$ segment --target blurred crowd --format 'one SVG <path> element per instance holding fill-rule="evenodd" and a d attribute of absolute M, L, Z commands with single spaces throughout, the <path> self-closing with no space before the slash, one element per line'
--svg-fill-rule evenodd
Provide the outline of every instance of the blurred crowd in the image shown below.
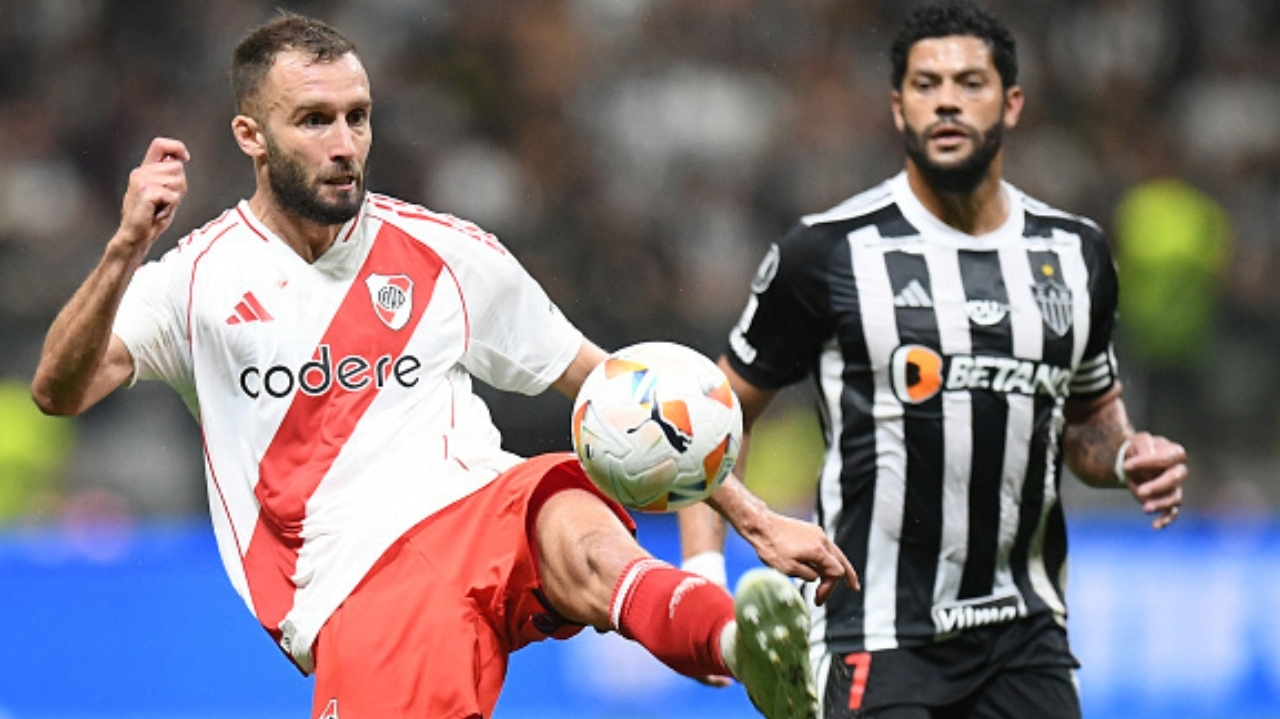
<path fill-rule="evenodd" d="M 607 348 L 645 339 L 670 339 L 717 354 L 746 297 L 748 280 L 767 245 L 801 214 L 818 211 L 900 170 L 903 152 L 889 112 L 888 45 L 911 0 L 222 0 L 0 0 L 0 380 L 19 387 L 29 383 L 45 328 L 97 260 L 115 225 L 128 173 L 156 134 L 181 138 L 190 149 L 189 194 L 161 249 L 253 191 L 249 164 L 233 144 L 227 70 L 231 48 L 248 29 L 283 7 L 326 18 L 356 42 L 371 76 L 376 110 L 369 187 L 473 220 L 499 236 L 588 334 Z M 1135 422 L 1183 441 L 1192 452 L 1191 509 L 1206 512 L 1279 507 L 1280 480 L 1280 263 L 1280 8 L 1274 0 L 989 0 L 1017 38 L 1028 111 L 1007 140 L 1006 176 L 1035 197 L 1098 220 L 1114 243 L 1124 286 L 1118 351 Z M 206 510 L 198 429 L 167 388 L 138 386 L 74 421 L 47 421 L 1 405 L 0 481 L 46 477 L 47 485 L 0 506 L 0 522 L 195 514 Z M 567 447 L 567 402 L 490 397 L 511 449 L 526 452 Z M 0 392 L 0 402 L 26 402 L 23 392 Z"/>

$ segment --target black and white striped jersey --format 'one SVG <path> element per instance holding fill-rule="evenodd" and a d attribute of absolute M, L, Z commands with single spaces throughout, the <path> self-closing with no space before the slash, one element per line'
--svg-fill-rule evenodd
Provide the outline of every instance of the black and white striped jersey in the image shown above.
<path fill-rule="evenodd" d="M 807 216 L 780 242 L 771 247 L 752 285 L 752 296 L 725 352 L 734 368 L 751 383 L 773 390 L 809 377 L 815 382 L 827 448 L 818 488 L 817 519 L 858 568 L 863 592 L 839 591 L 815 613 L 814 638 L 832 651 L 848 652 L 916 645 L 969 629 L 1045 611 L 1065 619 L 1066 531 L 1059 493 L 1064 399 L 1097 397 L 1114 385 L 1117 371 L 1111 341 L 1117 298 L 1115 269 L 1101 230 L 1089 220 L 1056 210 L 1004 184 L 1012 212 L 1002 229 L 977 238 L 945 226 L 919 203 L 902 173 L 824 213 Z"/>

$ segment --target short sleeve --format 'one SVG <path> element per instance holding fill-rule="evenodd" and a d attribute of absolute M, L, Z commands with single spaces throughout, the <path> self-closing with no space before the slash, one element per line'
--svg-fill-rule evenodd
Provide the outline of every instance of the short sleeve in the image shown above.
<path fill-rule="evenodd" d="M 576 356 L 583 342 L 583 335 L 562 313 L 537 281 L 506 251 L 486 248 L 474 257 L 482 259 L 482 266 L 463 267 L 459 273 L 472 325 L 464 365 L 474 376 L 498 389 L 532 395 L 542 392 L 562 374 Z"/>
<path fill-rule="evenodd" d="M 750 382 L 762 388 L 775 389 L 800 381 L 811 372 L 832 330 L 828 278 L 833 247 L 825 232 L 798 224 L 779 242 L 769 248 L 752 283 L 752 294 L 737 325 L 731 330 L 726 356 L 734 370 Z"/>
<path fill-rule="evenodd" d="M 136 271 L 125 293 L 113 325 L 113 333 L 121 338 L 134 359 L 135 374 L 131 382 L 142 380 L 160 380 L 180 390 L 191 385 L 192 369 L 190 344 L 187 340 L 186 296 L 183 266 L 174 249 L 160 260 L 146 263 Z"/>
<path fill-rule="evenodd" d="M 1088 400 L 1101 395 L 1111 389 L 1118 379 L 1118 367 L 1113 345 L 1113 335 L 1117 320 L 1119 287 L 1115 264 L 1103 235 L 1096 229 L 1084 236 L 1083 253 L 1089 276 L 1090 308 L 1090 328 L 1081 362 L 1074 375 L 1069 390 L 1074 399 Z"/>

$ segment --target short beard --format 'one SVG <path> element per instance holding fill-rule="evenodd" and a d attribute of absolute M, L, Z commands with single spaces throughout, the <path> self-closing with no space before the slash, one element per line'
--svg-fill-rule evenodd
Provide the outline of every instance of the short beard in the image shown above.
<path fill-rule="evenodd" d="M 968 194 L 974 191 L 986 177 L 990 166 L 1003 144 L 1003 116 L 985 131 L 978 133 L 974 149 L 968 157 L 952 165 L 940 165 L 929 158 L 924 137 L 909 127 L 904 131 L 905 152 L 917 167 L 926 181 L 941 192 L 955 194 Z"/>
<path fill-rule="evenodd" d="M 364 173 L 357 173 L 354 163 L 346 161 L 339 166 L 338 171 L 354 174 L 357 178 L 357 192 L 349 199 L 341 199 L 333 203 L 325 203 L 312 187 L 302 164 L 279 150 L 275 143 L 267 139 L 269 183 L 280 205 L 286 210 L 306 220 L 323 225 L 342 225 L 357 215 L 362 205 L 364 196 Z"/>

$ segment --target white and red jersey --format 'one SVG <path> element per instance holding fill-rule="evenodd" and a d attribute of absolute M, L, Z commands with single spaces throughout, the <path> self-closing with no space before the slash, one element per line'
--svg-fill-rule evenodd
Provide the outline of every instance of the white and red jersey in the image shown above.
<path fill-rule="evenodd" d="M 140 267 L 128 289 L 113 328 L 135 358 L 136 379 L 160 379 L 175 388 L 201 423 L 212 520 L 221 556 L 232 583 L 261 622 L 304 671 L 311 671 L 311 645 L 324 622 L 392 542 L 422 519 L 479 489 L 520 459 L 500 449 L 500 436 L 483 401 L 472 392 L 472 375 L 499 389 L 535 394 L 561 376 L 581 346 L 582 336 L 497 239 L 469 223 L 383 196 L 369 194 L 359 215 L 343 227 L 332 247 L 313 263 L 306 262 L 253 216 L 246 201 L 186 237 L 159 260 Z"/>

